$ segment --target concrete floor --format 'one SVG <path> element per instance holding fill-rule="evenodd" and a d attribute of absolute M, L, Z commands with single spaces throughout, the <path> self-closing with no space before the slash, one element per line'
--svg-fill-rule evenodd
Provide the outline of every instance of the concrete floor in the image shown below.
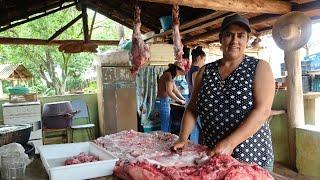
<path fill-rule="evenodd" d="M 39 155 L 36 155 L 32 162 L 26 167 L 26 175 L 25 179 L 28 180 L 44 180 L 49 179 L 49 178 L 44 167 L 43 166 L 40 158 Z"/>
<path fill-rule="evenodd" d="M 26 175 L 25 180 L 45 180 L 49 179 L 49 178 L 42 164 L 41 160 L 38 155 L 36 155 L 32 162 L 27 166 L 26 171 Z M 308 177 L 297 173 L 287 168 L 286 167 L 276 163 L 274 167 L 274 172 L 272 175 L 274 176 L 275 180 L 287 180 L 291 179 L 296 180 L 316 180 L 316 178 Z M 94 180 L 116 180 L 120 179 L 112 176 L 107 176 L 109 177 L 103 177 L 97 178 Z"/>

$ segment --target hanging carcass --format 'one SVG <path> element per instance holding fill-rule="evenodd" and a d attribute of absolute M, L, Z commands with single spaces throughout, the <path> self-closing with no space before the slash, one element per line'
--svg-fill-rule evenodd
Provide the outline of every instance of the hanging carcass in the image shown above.
<path fill-rule="evenodd" d="M 179 24 L 180 26 L 179 19 L 179 6 L 177 5 L 173 5 L 172 11 L 173 25 L 172 24 L 173 32 L 173 37 L 174 51 L 175 59 L 178 61 L 182 61 L 183 50 L 183 46 L 181 40 L 181 38 L 179 30 Z"/>
<path fill-rule="evenodd" d="M 174 50 L 175 60 L 180 61 L 183 65 L 187 73 L 190 68 L 190 64 L 189 59 L 185 58 L 183 58 L 184 53 L 183 49 L 183 45 L 181 41 L 181 38 L 179 30 L 180 23 L 179 20 L 179 6 L 177 5 L 173 5 L 172 12 L 173 26 L 172 24 L 173 34 L 173 38 Z"/>
<path fill-rule="evenodd" d="M 144 41 L 142 38 L 140 29 L 141 27 L 141 23 L 140 16 L 141 10 L 139 6 L 137 5 L 135 5 L 134 25 L 134 27 L 132 37 L 132 45 L 130 57 L 131 65 L 132 65 L 130 70 L 133 75 L 137 75 L 136 74 L 141 67 L 149 61 L 150 55 L 149 51 L 149 47 Z"/>

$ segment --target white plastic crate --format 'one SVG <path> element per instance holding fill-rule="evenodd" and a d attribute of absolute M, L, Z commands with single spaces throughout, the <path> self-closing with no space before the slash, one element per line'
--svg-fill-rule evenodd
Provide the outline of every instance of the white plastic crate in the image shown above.
<path fill-rule="evenodd" d="M 75 179 L 86 179 L 98 177 L 112 175 L 115 164 L 118 159 L 109 152 L 99 147 L 91 142 L 83 142 L 81 143 L 60 144 L 52 145 L 46 145 L 39 147 L 40 156 L 43 164 L 51 180 L 62 180 L 66 179 L 70 180 Z M 64 163 L 66 159 L 77 155 L 82 152 L 85 152 L 86 154 L 93 155 L 99 157 L 99 161 L 80 164 L 71 165 L 65 166 Z"/>

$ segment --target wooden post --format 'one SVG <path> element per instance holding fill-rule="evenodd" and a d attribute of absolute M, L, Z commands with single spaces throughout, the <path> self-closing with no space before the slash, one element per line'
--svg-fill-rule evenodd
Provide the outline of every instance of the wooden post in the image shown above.
<path fill-rule="evenodd" d="M 305 125 L 304 114 L 304 107 L 302 81 L 301 61 L 299 59 L 299 49 L 304 46 L 307 42 L 311 35 L 311 20 L 305 15 L 301 12 L 292 12 L 282 16 L 275 22 L 273 26 L 272 35 L 276 43 L 280 48 L 284 50 L 285 56 L 285 63 L 288 75 L 286 80 L 288 89 L 287 101 L 288 127 L 289 150 L 290 164 L 292 169 L 296 169 L 296 131 L 297 127 Z"/>
<path fill-rule="evenodd" d="M 82 12 L 83 26 L 84 40 L 86 44 L 89 40 L 89 36 L 88 21 L 87 8 L 83 3 L 82 6 Z"/>
<path fill-rule="evenodd" d="M 287 99 L 287 111 L 289 123 L 289 146 L 290 164 L 294 169 L 296 165 L 296 135 L 295 131 L 298 126 L 304 125 L 304 112 L 303 95 L 302 84 L 301 67 L 301 63 L 299 59 L 299 50 L 295 51 L 289 51 L 285 52 L 285 63 L 288 74 L 287 79 L 288 94 Z"/>

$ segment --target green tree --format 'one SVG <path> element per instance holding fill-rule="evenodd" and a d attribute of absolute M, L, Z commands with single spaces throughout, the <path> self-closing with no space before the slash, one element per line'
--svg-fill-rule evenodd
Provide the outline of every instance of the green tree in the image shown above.
<path fill-rule="evenodd" d="M 34 89 L 38 92 L 54 92 L 54 94 L 64 94 L 67 86 L 68 81 L 75 83 L 75 79 L 79 80 L 81 75 L 92 63 L 94 56 L 93 54 L 87 53 L 68 54 L 60 52 L 59 51 L 57 46 L 18 45 L 0 45 L 0 61 L 3 63 L 21 63 L 27 67 L 34 74 Z M 0 36 L 5 37 L 26 38 L 47 39 L 59 29 L 69 22 L 81 13 L 74 8 L 70 8 L 58 12 L 8 30 L 0 33 Z M 94 30 L 92 35 L 92 39 L 118 39 L 117 34 L 117 24 L 109 19 L 103 19 L 94 24 Z M 61 40 L 79 39 L 83 39 L 82 22 L 80 19 L 57 38 Z M 89 25 L 92 20 L 93 12 L 89 10 Z M 111 49 L 116 47 L 105 46 L 103 50 Z M 130 30 L 126 29 L 126 33 L 130 33 Z"/>

